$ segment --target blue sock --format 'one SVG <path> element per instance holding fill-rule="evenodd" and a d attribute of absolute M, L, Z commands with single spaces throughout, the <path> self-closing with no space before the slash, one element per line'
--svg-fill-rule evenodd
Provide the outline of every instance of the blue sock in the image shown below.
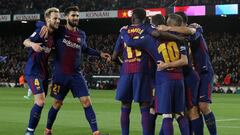
<path fill-rule="evenodd" d="M 28 131 L 32 131 L 30 130 L 34 131 L 37 126 L 40 119 L 41 113 L 43 107 L 37 105 L 37 104 L 33 104 L 35 105 L 33 106 L 31 112 L 30 113 L 30 117 L 28 127 Z"/>
<path fill-rule="evenodd" d="M 163 126 L 162 126 L 160 130 L 160 131 L 159 135 L 164 135 Z"/>
<path fill-rule="evenodd" d="M 202 115 L 200 115 L 200 117 L 194 120 L 191 120 L 191 130 L 194 134 L 195 135 L 203 135 L 204 131 L 204 128 Z"/>
<path fill-rule="evenodd" d="M 59 110 L 60 109 L 56 109 L 52 107 L 51 107 L 48 113 L 48 117 L 47 124 L 46 128 L 48 129 L 52 129 L 53 124 L 56 118 L 57 114 Z"/>
<path fill-rule="evenodd" d="M 187 118 L 183 116 L 179 116 L 181 117 L 177 118 L 177 120 L 181 133 L 181 135 L 189 135 L 190 134 L 189 131 L 190 133 L 189 126 L 189 122 Z"/>
<path fill-rule="evenodd" d="M 210 135 L 217 135 L 216 124 L 215 116 L 214 116 L 213 112 L 209 112 L 211 113 L 204 115 L 205 122 L 208 128 Z"/>
<path fill-rule="evenodd" d="M 129 128 L 130 120 L 129 116 L 131 111 L 131 108 L 127 108 L 123 107 L 121 109 L 121 121 L 120 119 L 121 123 L 122 135 L 129 135 Z"/>
<path fill-rule="evenodd" d="M 93 132 L 97 131 L 98 129 L 96 118 L 95 112 L 94 111 L 91 105 L 89 106 L 85 108 L 84 107 L 85 115 L 85 116 L 88 121 L 92 131 Z"/>
<path fill-rule="evenodd" d="M 151 129 L 150 126 L 151 126 L 150 123 L 150 108 L 148 107 L 141 107 L 141 114 L 142 118 L 141 121 L 142 125 L 142 129 L 143 135 L 148 135 L 152 134 L 153 131 L 149 130 Z"/>
<path fill-rule="evenodd" d="M 162 126 L 164 135 L 173 135 L 174 134 L 173 127 L 173 119 L 171 118 L 164 118 L 162 121 Z"/>
<path fill-rule="evenodd" d="M 155 128 L 157 115 L 154 115 L 150 113 L 149 121 L 149 125 L 150 131 L 149 135 L 154 135 L 155 133 Z"/>

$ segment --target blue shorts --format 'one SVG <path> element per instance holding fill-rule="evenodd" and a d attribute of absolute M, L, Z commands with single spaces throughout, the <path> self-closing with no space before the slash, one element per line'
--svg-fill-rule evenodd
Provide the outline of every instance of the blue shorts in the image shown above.
<path fill-rule="evenodd" d="M 155 109 L 156 113 L 161 114 L 170 114 L 184 112 L 185 106 L 185 98 L 184 81 L 182 80 L 165 80 L 167 81 L 158 82 L 158 84 L 156 84 L 156 88 Z"/>
<path fill-rule="evenodd" d="M 115 99 L 121 101 L 133 102 L 131 101 L 134 100 L 134 102 L 151 102 L 152 94 L 152 83 L 151 76 L 147 74 L 143 73 L 133 73 L 131 74 L 125 74 L 121 75 L 119 80 L 118 81 L 116 95 Z"/>
<path fill-rule="evenodd" d="M 194 70 L 190 70 L 192 71 L 189 71 L 187 75 L 184 76 L 185 91 L 186 93 L 186 104 L 188 108 L 189 109 L 193 107 L 193 106 L 197 106 L 198 104 L 198 99 L 199 89 L 199 85 L 200 79 L 198 73 Z"/>
<path fill-rule="evenodd" d="M 212 103 L 211 96 L 213 85 L 213 73 L 211 72 L 204 72 L 206 73 L 202 73 L 198 76 L 200 76 L 199 93 L 199 102 L 201 102 Z"/>
<path fill-rule="evenodd" d="M 71 89 L 72 94 L 74 98 L 79 98 L 85 96 L 89 96 L 89 93 L 85 80 L 81 74 L 67 75 L 60 74 L 57 74 L 53 75 L 53 76 L 51 92 L 51 96 L 58 100 L 63 101 L 65 97 Z"/>
<path fill-rule="evenodd" d="M 34 95 L 38 94 L 45 93 L 45 95 L 47 95 L 48 89 L 48 79 L 41 79 L 40 77 L 34 76 L 30 76 L 26 75 L 25 78 L 27 81 L 28 85 L 30 88 L 33 94 Z"/>

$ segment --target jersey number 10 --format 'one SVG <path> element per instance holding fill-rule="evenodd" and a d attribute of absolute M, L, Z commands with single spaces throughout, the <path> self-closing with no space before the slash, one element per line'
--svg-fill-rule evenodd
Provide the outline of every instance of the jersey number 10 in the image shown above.
<path fill-rule="evenodd" d="M 178 47 L 176 42 L 168 42 L 167 44 L 165 43 L 161 43 L 158 48 L 158 52 L 159 54 L 163 53 L 162 54 L 164 61 L 165 62 L 167 63 L 175 61 L 179 59 L 180 57 L 180 55 Z"/>

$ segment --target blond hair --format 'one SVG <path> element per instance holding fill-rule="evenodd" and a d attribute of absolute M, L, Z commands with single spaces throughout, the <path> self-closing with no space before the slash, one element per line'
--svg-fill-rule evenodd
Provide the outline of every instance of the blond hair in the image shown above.
<path fill-rule="evenodd" d="M 60 12 L 58 8 L 54 7 L 50 7 L 52 8 L 48 8 L 45 12 L 44 15 L 45 19 L 46 17 L 50 17 L 51 13 L 54 12 L 59 13 Z"/>

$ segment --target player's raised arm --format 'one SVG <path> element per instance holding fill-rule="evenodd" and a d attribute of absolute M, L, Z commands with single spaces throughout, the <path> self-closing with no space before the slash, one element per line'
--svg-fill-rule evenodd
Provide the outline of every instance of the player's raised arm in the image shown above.
<path fill-rule="evenodd" d="M 120 59 L 119 55 L 123 48 L 123 43 L 124 45 L 122 38 L 121 37 L 121 33 L 118 37 L 118 39 L 117 39 L 115 47 L 112 55 L 111 58 L 112 61 L 117 63 L 118 65 L 122 65 L 123 61 Z"/>
<path fill-rule="evenodd" d="M 156 28 L 160 31 L 167 31 L 165 30 L 170 31 L 171 31 L 187 35 L 192 35 L 196 33 L 196 29 L 192 27 L 181 26 L 177 27 L 179 26 L 163 26 L 161 25 Z M 164 27 L 169 27 L 167 28 L 162 28 Z"/>

